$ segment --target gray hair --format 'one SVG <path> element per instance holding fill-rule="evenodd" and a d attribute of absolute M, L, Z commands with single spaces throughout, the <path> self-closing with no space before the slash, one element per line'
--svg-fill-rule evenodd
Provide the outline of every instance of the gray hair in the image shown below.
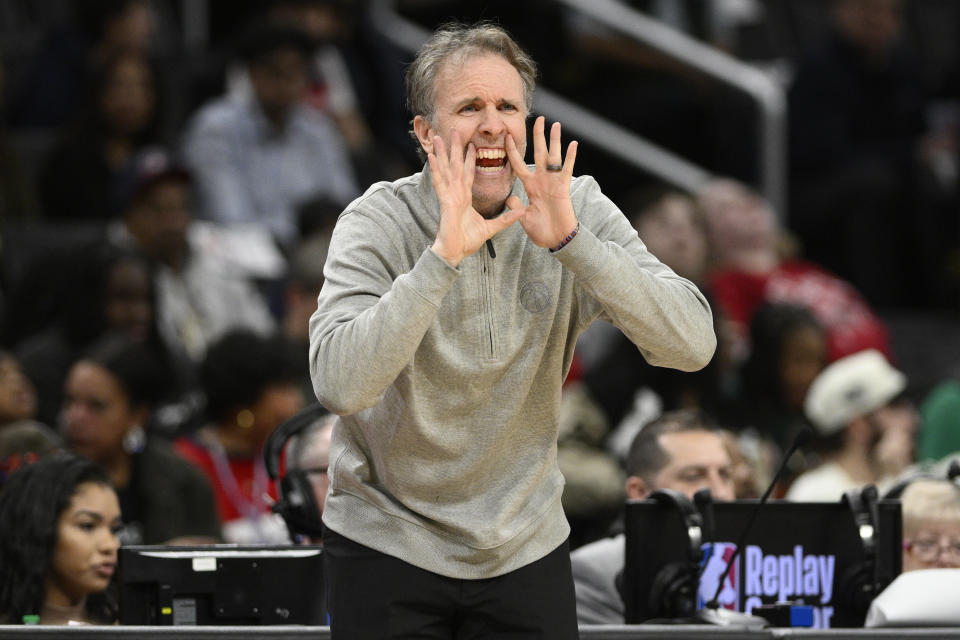
<path fill-rule="evenodd" d="M 501 56 L 517 70 L 523 83 L 525 108 L 528 114 L 532 110 L 536 76 L 536 65 L 532 58 L 517 44 L 503 28 L 488 22 L 481 22 L 473 25 L 450 23 L 440 26 L 421 48 L 406 74 L 407 103 L 412 117 L 421 116 L 433 123 L 436 111 L 435 94 L 436 78 L 445 63 L 449 61 L 461 63 L 471 57 L 487 53 Z M 411 120 L 411 135 L 417 140 Z"/>
<path fill-rule="evenodd" d="M 951 481 L 944 479 L 919 479 L 910 483 L 904 490 L 901 496 L 903 527 L 904 535 L 914 535 L 927 524 L 939 523 L 960 526 L 960 488 Z"/>

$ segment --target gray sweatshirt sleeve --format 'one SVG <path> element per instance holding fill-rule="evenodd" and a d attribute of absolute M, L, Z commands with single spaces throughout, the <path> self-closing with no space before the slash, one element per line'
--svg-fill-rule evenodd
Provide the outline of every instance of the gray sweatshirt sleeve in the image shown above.
<path fill-rule="evenodd" d="M 325 281 L 318 299 L 318 308 L 310 318 L 310 369 L 315 392 L 320 402 L 334 413 L 345 416 L 373 406 L 413 357 L 424 335 L 434 319 L 443 299 L 460 273 L 427 247 L 408 271 L 397 273 L 411 262 L 394 236 L 361 212 L 343 214 L 335 229 L 324 273 Z"/>
<path fill-rule="evenodd" d="M 615 325 L 636 345 L 650 364 L 687 371 L 699 370 L 708 364 L 716 348 L 716 339 L 710 306 L 694 283 L 677 275 L 648 251 L 627 219 L 612 202 L 601 193 L 595 179 L 582 176 L 575 183 L 571 194 L 580 224 L 579 234 L 562 249 L 554 254 L 563 265 L 577 276 L 590 300 L 582 302 L 581 309 L 596 311 Z"/>

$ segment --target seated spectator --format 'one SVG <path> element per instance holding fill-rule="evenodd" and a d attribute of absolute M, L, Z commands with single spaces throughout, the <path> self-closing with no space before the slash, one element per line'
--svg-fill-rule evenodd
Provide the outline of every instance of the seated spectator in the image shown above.
<path fill-rule="evenodd" d="M 145 431 L 158 395 L 160 371 L 148 350 L 124 337 L 109 337 L 95 345 L 70 367 L 65 384 L 63 415 L 63 428 L 69 448 L 102 466 L 119 495 L 124 524 L 121 537 L 125 544 L 194 543 L 216 542 L 221 536 L 210 486 L 201 473 L 174 453 L 166 441 Z"/>
<path fill-rule="evenodd" d="M 903 526 L 903 549 L 902 572 L 920 569 L 939 568 L 960 568 L 960 488 L 951 480 L 922 478 L 911 481 L 901 495 Z"/>
<path fill-rule="evenodd" d="M 313 51 L 313 41 L 299 29 L 269 25 L 253 31 L 242 43 L 241 52 L 253 89 L 250 96 L 223 96 L 202 107 L 188 124 L 183 143 L 186 161 L 196 180 L 203 217 L 225 224 L 254 224 L 270 231 L 281 245 L 289 246 L 296 240 L 298 204 L 325 194 L 344 205 L 359 194 L 346 146 L 335 125 L 323 114 L 307 106 L 303 99 L 307 86 L 308 64 Z"/>
<path fill-rule="evenodd" d="M 688 410 L 666 413 L 644 427 L 632 442 L 626 468 L 626 494 L 628 499 L 643 499 L 655 490 L 664 488 L 679 491 L 690 497 L 700 489 L 709 488 L 715 500 L 730 500 L 735 497 L 731 461 L 722 439 L 703 412 Z M 619 587 L 625 560 L 625 537 L 621 534 L 580 547 L 570 554 L 576 593 L 578 624 L 623 624 L 625 607 Z"/>
<path fill-rule="evenodd" d="M 337 417 L 332 414 L 326 414 L 315 421 L 298 434 L 290 438 L 284 448 L 285 475 L 293 471 L 301 472 L 309 482 L 312 489 L 313 503 L 316 507 L 316 522 L 320 523 L 330 482 L 328 471 L 332 429 Z M 318 536 L 305 536 L 300 538 L 303 542 L 311 544 L 322 544 L 322 539 Z M 296 523 L 287 522 L 289 528 L 292 523 L 295 529 Z"/>
<path fill-rule="evenodd" d="M 45 455 L 64 449 L 63 439 L 57 432 L 43 424 L 32 421 L 21 421 L 3 427 L 0 431 L 0 491 L 10 475 L 22 467 L 35 462 Z"/>
<path fill-rule="evenodd" d="M 206 397 L 207 424 L 189 436 L 180 437 L 175 443 L 178 453 L 191 462 L 205 475 L 215 490 L 217 511 L 226 541 L 234 543 L 280 543 L 288 540 L 284 522 L 269 509 L 277 497 L 275 484 L 269 478 L 264 461 L 263 448 L 268 437 L 277 426 L 295 414 L 304 406 L 304 400 L 299 383 L 297 360 L 288 343 L 278 338 L 266 338 L 245 330 L 235 330 L 226 334 L 209 348 L 200 372 L 201 384 Z"/>
<path fill-rule="evenodd" d="M 90 103 L 82 120 L 73 128 L 67 130 L 45 159 L 40 171 L 38 184 L 44 215 L 47 219 L 69 222 L 95 221 L 104 223 L 118 213 L 117 193 L 126 165 L 139 150 L 162 141 L 159 78 L 155 68 L 145 54 L 131 51 L 122 51 L 107 57 L 98 68 L 92 82 Z"/>
<path fill-rule="evenodd" d="M 826 337 L 822 326 L 808 309 L 790 304 L 777 303 L 762 305 L 753 315 L 750 326 L 751 349 L 740 369 L 740 386 L 729 414 L 724 416 L 724 422 L 739 431 L 750 429 L 784 450 L 807 422 L 804 412 L 804 400 L 811 384 L 826 364 L 827 352 Z"/>
<path fill-rule="evenodd" d="M 49 427 L 34 420 L 37 408 L 37 397 L 32 384 L 23 372 L 16 358 L 8 352 L 0 350 L 0 487 L 8 476 L 22 466 L 35 461 L 41 456 L 62 446 L 61 438 Z"/>
<path fill-rule="evenodd" d="M 190 175 L 163 148 L 153 147 L 142 152 L 132 161 L 125 190 L 122 216 L 110 226 L 109 235 L 114 244 L 143 252 L 153 262 L 157 302 L 157 323 L 162 337 L 169 347 L 193 363 L 201 362 L 208 345 L 232 328 L 245 327 L 264 333 L 273 332 L 275 322 L 253 279 L 256 271 L 245 268 L 240 257 L 231 259 L 216 247 L 204 247 L 206 238 L 225 236 L 215 225 L 194 221 L 191 198 L 192 184 Z M 277 254 L 273 262 L 282 269 L 282 258 Z"/>
<path fill-rule="evenodd" d="M 309 62 L 309 76 L 304 98 L 306 104 L 324 114 L 334 123 L 350 154 L 359 184 L 367 184 L 386 179 L 394 179 L 409 173 L 409 167 L 402 165 L 398 155 L 382 137 L 375 137 L 361 107 L 357 81 L 369 82 L 359 67 L 362 54 L 355 50 L 359 36 L 355 24 L 362 20 L 364 7 L 354 3 L 344 3 L 337 0 L 274 0 L 255 18 L 273 24 L 290 26 L 301 30 L 313 40 L 315 46 Z M 249 96 L 252 90 L 247 71 L 238 65 L 228 71 L 228 91 L 235 96 Z M 379 86 L 373 89 L 381 94 L 385 87 Z M 366 86 L 368 92 L 374 88 Z"/>
<path fill-rule="evenodd" d="M 83 109 L 94 70 L 103 60 L 123 50 L 146 54 L 154 43 L 158 25 L 154 17 L 154 7 L 149 0 L 87 0 L 63 6 L 68 9 L 66 24 L 56 26 L 44 39 L 11 97 L 10 122 L 19 127 L 54 129 L 73 124 L 77 113 Z M 41 23 L 46 22 L 39 13 L 34 17 Z M 52 10 L 53 6 L 44 6 L 45 11 Z"/>
<path fill-rule="evenodd" d="M 703 215 L 695 200 L 686 192 L 664 187 L 658 188 L 654 187 L 643 191 L 635 191 L 625 198 L 622 205 L 633 225 L 649 250 L 660 260 L 669 266 L 679 275 L 697 284 L 702 283 L 708 266 L 708 242 Z"/>
<path fill-rule="evenodd" d="M 748 333 L 752 315 L 763 302 L 787 303 L 808 307 L 827 332 L 829 361 L 869 348 L 877 349 L 890 358 L 891 350 L 887 328 L 857 291 L 841 279 L 810 262 L 785 256 L 783 252 L 783 237 L 770 207 L 757 193 L 744 185 L 728 179 L 718 179 L 708 184 L 698 196 L 706 220 L 713 262 L 707 277 L 707 292 L 716 307 L 729 318 L 738 333 L 735 355 L 741 361 L 749 351 Z"/>
<path fill-rule="evenodd" d="M 90 460 L 68 453 L 56 453 L 26 466 L 11 475 L 0 495 L 0 565 L 0 624 L 36 623 L 44 625 L 85 624 L 111 624 L 117 617 L 117 603 L 108 590 L 117 566 L 117 554 L 120 543 L 117 534 L 121 526 L 121 513 L 117 495 L 104 471 Z"/>
<path fill-rule="evenodd" d="M 0 431 L 4 430 L 7 426 L 21 422 L 31 420 L 36 416 L 37 404 L 37 397 L 35 389 L 14 355 L 0 349 Z"/>
<path fill-rule="evenodd" d="M 99 339 L 111 333 L 121 334 L 145 346 L 165 371 L 157 390 L 161 397 L 176 395 L 186 373 L 161 340 L 155 319 L 155 298 L 150 266 L 141 254 L 111 246 L 105 242 L 75 247 L 71 271 L 63 275 L 63 299 L 58 302 L 58 316 L 49 328 L 20 342 L 15 348 L 15 353 L 28 377 L 36 388 L 39 402 L 37 420 L 49 425 L 58 424 L 63 392 L 63 383 L 68 369 L 83 351 Z"/>
<path fill-rule="evenodd" d="M 820 455 L 819 465 L 799 475 L 787 491 L 786 499 L 800 501 L 835 501 L 840 499 L 845 491 L 868 484 L 882 485 L 891 481 L 913 462 L 913 441 L 918 422 L 916 410 L 905 394 L 907 380 L 903 373 L 893 368 L 879 351 L 867 350 L 841 359 L 829 365 L 819 374 L 810 387 L 804 405 L 806 414 L 815 428 L 816 436 L 809 447 Z"/>

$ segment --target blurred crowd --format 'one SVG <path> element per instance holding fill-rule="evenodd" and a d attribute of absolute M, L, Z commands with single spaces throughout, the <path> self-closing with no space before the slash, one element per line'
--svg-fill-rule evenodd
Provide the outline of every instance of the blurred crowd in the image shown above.
<path fill-rule="evenodd" d="M 402 72 L 410 57 L 375 30 L 365 0 L 204 1 L 206 29 L 198 40 L 187 4 L 169 0 L 10 1 L 4 31 L 21 30 L 0 48 L 0 456 L 2 479 L 58 450 L 95 462 L 99 472 L 64 462 L 97 505 L 122 543 L 279 542 L 290 538 L 269 507 L 278 494 L 263 465 L 263 444 L 277 426 L 315 400 L 307 366 L 307 324 L 323 280 L 323 264 L 336 216 L 370 184 L 420 170 L 403 99 Z M 792 457 L 776 497 L 835 501 L 847 489 L 871 483 L 885 488 L 918 474 L 941 477 L 960 444 L 960 360 L 916 375 L 888 313 L 906 309 L 951 315 L 960 311 L 960 232 L 957 184 L 960 51 L 937 48 L 918 37 L 917 12 L 937 11 L 945 24 L 960 25 L 960 6 L 925 0 L 835 0 L 828 2 L 627 2 L 634 7 L 738 56 L 765 63 L 774 58 L 789 99 L 789 195 L 786 211 L 776 211 L 758 191 L 751 107 L 741 98 L 553 2 L 397 1 L 400 13 L 429 29 L 446 20 L 498 19 L 539 60 L 542 84 L 704 165 L 716 177 L 695 194 L 619 166 L 585 144 L 576 172 L 595 175 L 657 258 L 699 286 L 711 301 L 719 344 L 714 360 L 700 373 L 653 368 L 613 325 L 597 324 L 581 337 L 563 400 L 559 453 L 574 549 L 615 532 L 624 498 L 644 496 L 658 484 L 639 471 L 634 445 L 647 426 L 677 411 L 702 411 L 723 447 L 721 498 L 753 498 L 764 492 L 779 458 L 801 430 L 813 429 L 814 442 Z M 942 529 L 905 528 L 919 559 L 960 559 L 960 523 Z M 789 40 L 796 49 L 773 51 L 771 25 L 794 25 L 816 4 L 821 28 Z M 934 350 L 947 338 L 925 335 Z"/>

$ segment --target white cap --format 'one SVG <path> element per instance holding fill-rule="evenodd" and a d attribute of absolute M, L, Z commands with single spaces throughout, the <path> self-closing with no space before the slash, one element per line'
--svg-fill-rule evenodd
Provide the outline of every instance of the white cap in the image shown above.
<path fill-rule="evenodd" d="M 879 351 L 870 349 L 841 358 L 824 368 L 811 385 L 806 396 L 804 406 L 807 415 L 820 436 L 829 436 L 841 430 L 854 418 L 866 415 L 885 406 L 906 388 L 906 378 L 904 374 L 892 367 Z"/>

